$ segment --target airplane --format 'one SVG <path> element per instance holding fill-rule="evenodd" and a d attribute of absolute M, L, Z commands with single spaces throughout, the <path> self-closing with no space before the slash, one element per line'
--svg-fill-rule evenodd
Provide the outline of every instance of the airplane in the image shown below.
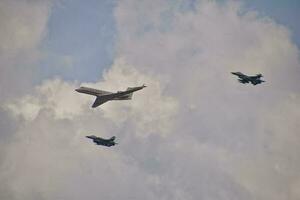
<path fill-rule="evenodd" d="M 116 137 L 114 136 L 109 139 L 106 139 L 92 135 L 90 136 L 85 136 L 88 138 L 93 140 L 93 142 L 97 145 L 101 145 L 109 147 L 119 144 L 114 141 Z"/>
<path fill-rule="evenodd" d="M 115 100 L 131 100 L 132 98 L 133 93 L 146 87 L 145 85 L 141 85 L 143 86 L 135 87 L 128 87 L 127 90 L 123 91 L 119 91 L 115 93 L 104 91 L 86 87 L 81 87 L 75 90 L 76 91 L 80 93 L 82 93 L 96 96 L 96 99 L 93 104 L 92 107 L 93 108 L 100 106 L 102 104 L 103 104 L 108 101 Z"/>
<path fill-rule="evenodd" d="M 237 76 L 238 76 L 239 79 L 237 80 L 241 83 L 245 84 L 250 82 L 251 83 L 254 85 L 261 84 L 263 82 L 264 82 L 266 81 L 259 79 L 263 77 L 262 74 L 258 74 L 254 76 L 248 76 L 240 72 L 230 72 L 233 74 Z"/>

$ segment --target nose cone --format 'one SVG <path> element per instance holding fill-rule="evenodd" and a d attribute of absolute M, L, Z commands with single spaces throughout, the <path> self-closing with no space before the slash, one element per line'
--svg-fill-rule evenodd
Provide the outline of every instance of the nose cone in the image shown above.
<path fill-rule="evenodd" d="M 237 76 L 241 76 L 244 75 L 240 72 L 231 72 L 232 74 Z"/>
<path fill-rule="evenodd" d="M 90 136 L 86 136 L 86 138 L 93 139 L 96 137 L 92 135 Z"/>
<path fill-rule="evenodd" d="M 78 88 L 74 90 L 77 92 L 80 92 L 80 88 Z"/>

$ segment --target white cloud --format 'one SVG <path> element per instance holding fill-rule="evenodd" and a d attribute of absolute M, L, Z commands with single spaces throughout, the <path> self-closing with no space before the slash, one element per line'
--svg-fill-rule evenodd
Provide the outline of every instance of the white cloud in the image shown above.
<path fill-rule="evenodd" d="M 40 57 L 39 45 L 47 31 L 46 26 L 51 6 L 51 2 L 47 0 L 43 1 L 34 1 L 2 0 L 0 3 L 0 22 L 1 26 L 0 33 L 0 94 L 1 92 L 0 99 L 0 122 L 1 126 L 0 139 L 0 165 L 1 173 L 0 177 L 1 181 L 0 192 L 0 199 L 13 199 L 14 193 L 8 185 L 8 180 L 12 177 L 3 175 L 2 171 L 8 170 L 4 166 L 4 158 L 7 154 L 11 139 L 15 136 L 16 132 L 22 125 L 23 119 L 14 120 L 13 116 L 4 109 L 3 105 L 13 99 L 15 99 L 29 92 L 33 83 L 33 79 L 37 68 L 36 63 Z M 27 113 L 29 118 L 35 115 L 30 116 L 29 114 L 35 113 L 38 109 L 36 102 L 31 102 L 31 104 L 27 104 L 27 107 L 23 107 L 23 112 Z"/>
<path fill-rule="evenodd" d="M 85 188 L 74 195 L 74 190 L 79 187 L 78 183 L 84 180 L 88 182 L 89 187 L 96 189 L 95 185 L 101 184 L 103 197 L 114 198 L 124 195 L 130 197 L 130 186 L 128 182 L 142 191 L 134 194 L 142 197 L 147 190 L 146 185 L 151 184 L 151 177 L 143 172 L 135 163 L 137 161 L 117 150 L 123 148 L 130 149 L 133 144 L 131 139 L 147 138 L 152 135 L 159 137 L 172 133 L 172 119 L 176 113 L 176 100 L 163 95 L 163 86 L 154 78 L 146 74 L 142 74 L 131 66 L 126 66 L 125 61 L 118 61 L 106 74 L 103 81 L 93 84 L 84 84 L 111 89 L 124 89 L 124 85 L 135 86 L 144 80 L 150 87 L 135 93 L 132 101 L 116 102 L 110 102 L 96 109 L 89 108 L 95 99 L 75 92 L 76 84 L 67 83 L 57 79 L 47 81 L 37 88 L 33 95 L 25 97 L 6 106 L 16 117 L 16 121 L 20 117 L 25 119 L 23 126 L 16 134 L 15 141 L 11 144 L 6 157 L 2 177 L 10 177 L 8 185 L 16 199 L 22 196 L 26 199 L 39 198 L 45 199 L 60 198 L 71 198 L 80 199 L 84 195 L 93 198 L 99 196 L 97 192 L 90 193 L 90 188 Z M 95 146 L 83 136 L 93 134 L 108 137 L 112 134 L 117 135 L 117 140 L 124 138 L 123 144 L 115 147 L 115 151 Z M 118 193 L 114 192 L 116 185 L 120 187 Z M 115 183 L 104 186 L 109 181 Z"/>
<path fill-rule="evenodd" d="M 198 1 L 194 10 L 181 9 L 181 2 L 123 0 L 119 2 L 115 12 L 119 32 L 118 49 L 119 57 L 99 82 L 81 84 L 110 91 L 123 90 L 127 86 L 137 86 L 145 83 L 148 87 L 135 93 L 132 101 L 116 102 L 109 102 L 96 109 L 89 108 L 95 98 L 74 92 L 79 83 L 69 83 L 62 80 L 49 80 L 38 86 L 32 94 L 10 103 L 7 109 L 16 115 L 15 121 L 19 124 L 14 140 L 6 151 L 0 175 L 1 180 L 6 180 L 0 191 L 9 191 L 0 195 L 6 195 L 14 199 L 98 199 L 99 195 L 106 199 L 236 199 L 298 199 L 299 170 L 299 108 L 300 104 L 298 80 L 299 70 L 299 52 L 296 46 L 291 42 L 288 30 L 270 19 L 261 19 L 253 12 L 245 12 L 240 4 L 232 1 L 222 4 L 215 1 Z M 230 71 L 242 71 L 246 73 L 263 73 L 267 82 L 259 86 L 241 85 L 230 75 Z M 100 148 L 83 137 L 89 133 L 106 137 L 116 134 L 119 145 L 112 148 Z"/>
<path fill-rule="evenodd" d="M 32 120 L 36 117 L 38 113 L 41 108 L 40 104 L 38 103 L 36 98 L 34 98 L 31 96 L 26 96 L 21 99 L 23 100 L 19 100 L 18 104 L 10 104 L 3 106 L 5 108 L 10 111 L 16 116 L 21 116 L 25 119 L 28 120 Z"/>
<path fill-rule="evenodd" d="M 79 115 L 83 112 L 83 104 L 87 104 L 88 98 L 77 95 L 74 89 L 75 88 L 75 84 L 68 83 L 58 79 L 45 81 L 41 86 L 36 87 L 36 92 L 32 95 L 28 95 L 23 98 L 13 101 L 5 106 L 6 108 L 11 110 L 15 115 L 20 116 L 28 120 L 34 120 L 42 109 L 48 109 L 53 110 L 55 118 L 62 119 L 69 118 L 67 119 L 72 119 L 74 116 Z"/>
<path fill-rule="evenodd" d="M 118 27 L 120 32 L 119 45 L 119 54 L 125 57 L 128 62 L 150 73 L 168 75 L 167 93 L 178 99 L 180 110 L 175 128 L 176 132 L 173 136 L 180 141 L 182 137 L 190 137 L 211 147 L 209 154 L 213 154 L 216 146 L 233 156 L 216 169 L 226 171 L 227 181 L 234 181 L 246 190 L 239 189 L 244 194 L 248 194 L 255 199 L 298 199 L 294 197 L 289 197 L 292 186 L 300 178 L 294 174 L 300 163 L 293 154 L 299 154 L 299 149 L 295 142 L 299 140 L 297 124 L 290 122 L 300 117 L 292 113 L 299 110 L 300 102 L 288 103 L 291 108 L 273 113 L 274 108 L 281 107 L 291 95 L 299 94 L 299 86 L 298 82 L 300 73 L 299 50 L 291 40 L 289 30 L 268 18 L 259 18 L 256 12 L 246 12 L 242 8 L 240 3 L 231 1 L 222 4 L 215 1 L 198 1 L 195 11 L 180 11 L 180 4 L 171 4 L 154 7 L 154 11 L 140 1 L 129 0 L 120 2 L 115 14 L 118 21 Z M 262 73 L 267 82 L 256 87 L 241 85 L 230 75 L 230 71 L 241 71 L 249 74 Z M 272 146 L 277 149 L 275 157 L 271 158 L 264 146 Z M 219 189 L 225 189 L 234 199 L 233 191 L 223 185 L 214 184 Z M 147 19 L 137 21 L 131 19 L 140 19 L 143 12 L 148 13 Z M 166 24 L 163 18 L 168 13 L 172 16 L 171 20 Z M 268 134 L 280 134 L 280 137 L 269 139 Z M 282 165 L 288 173 L 278 173 Z M 130 12 L 138 6 L 140 12 Z M 214 199 L 225 199 L 220 197 L 210 197 Z M 281 134 L 287 130 L 290 134 Z M 193 184 L 200 182 L 196 179 Z M 266 119 L 271 119 L 267 124 Z M 275 121 L 274 116 L 279 117 Z"/>
<path fill-rule="evenodd" d="M 157 132 L 166 135 L 172 130 L 172 122 L 170 121 L 177 111 L 177 103 L 174 98 L 163 96 L 164 87 L 157 78 L 150 77 L 139 72 L 133 66 L 126 66 L 125 61 L 121 59 L 116 61 L 116 62 L 109 72 L 104 75 L 104 80 L 106 84 L 99 84 L 104 87 L 113 89 L 120 88 L 126 89 L 123 86 L 139 86 L 145 83 L 148 87 L 134 94 L 134 101 L 114 104 L 108 104 L 102 107 L 104 108 L 103 113 L 105 117 L 115 121 L 116 125 L 124 121 L 132 120 L 136 122 L 136 128 L 137 126 L 136 134 L 143 136 Z M 107 86 L 109 82 L 113 86 Z M 157 126 L 154 129 L 153 126 Z"/>
<path fill-rule="evenodd" d="M 36 48 L 45 33 L 45 28 L 48 17 L 50 1 L 9 1 L 5 0 L 1 2 L 1 24 L 3 27 L 0 33 L 1 43 L 0 48 L 2 53 L 13 54 L 17 54 L 18 52 Z"/>
<path fill-rule="evenodd" d="M 51 1 L 46 0 L 38 1 L 26 1 L 4 0 L 0 2 L 0 22 L 1 26 L 0 35 L 0 57 L 1 61 L 0 68 L 0 85 L 1 99 L 6 100 L 11 97 L 15 97 L 28 91 L 32 84 L 33 78 L 37 68 L 35 62 L 41 57 L 41 53 L 38 49 L 40 43 L 44 37 L 47 31 L 47 22 L 51 6 Z"/>
<path fill-rule="evenodd" d="M 113 121 L 117 124 L 123 123 L 129 120 L 135 120 L 139 123 L 137 131 L 143 135 L 154 130 L 152 126 L 155 124 L 159 130 L 159 133 L 168 133 L 170 129 L 169 118 L 176 114 L 177 106 L 176 101 L 170 97 L 164 97 L 162 93 L 164 89 L 158 80 L 156 80 L 152 77 L 142 74 L 132 66 L 127 66 L 125 61 L 120 59 L 113 65 L 109 71 L 105 73 L 103 81 L 96 83 L 87 83 L 82 85 L 99 88 L 104 88 L 104 90 L 115 92 L 119 90 L 125 90 L 124 86 L 132 87 L 141 85 L 145 83 L 150 87 L 134 94 L 135 101 L 120 101 L 116 103 L 108 103 L 103 106 L 103 117 Z M 93 109 L 86 109 L 92 105 L 95 97 L 93 96 L 78 94 L 75 90 L 78 84 L 74 83 L 68 83 L 58 79 L 45 81 L 41 86 L 36 87 L 36 91 L 33 96 L 29 95 L 4 106 L 17 116 L 21 116 L 28 120 L 33 120 L 37 117 L 39 112 L 44 109 L 49 109 L 53 111 L 56 119 L 72 119 L 86 112 L 92 112 Z"/>

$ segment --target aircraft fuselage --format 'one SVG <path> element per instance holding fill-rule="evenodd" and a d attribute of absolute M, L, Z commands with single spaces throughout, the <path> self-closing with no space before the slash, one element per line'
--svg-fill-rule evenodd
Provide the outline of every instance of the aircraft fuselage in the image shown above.
<path fill-rule="evenodd" d="M 253 84 L 254 85 L 261 84 L 261 83 L 266 81 L 262 80 L 261 81 L 261 77 L 264 77 L 260 74 L 258 74 L 254 76 L 248 76 L 240 72 L 230 72 L 234 75 L 238 76 L 239 79 L 238 80 L 239 82 L 244 84 L 249 83 Z"/>
<path fill-rule="evenodd" d="M 109 146 L 107 147 L 113 146 L 117 144 L 114 140 L 115 140 L 115 136 L 111 137 L 113 138 L 107 139 L 106 139 L 92 135 L 90 136 L 86 136 L 87 138 L 92 139 L 95 144 L 105 146 Z"/>
<path fill-rule="evenodd" d="M 137 91 L 142 89 L 146 87 L 144 84 L 143 86 L 128 88 L 124 91 L 119 91 L 115 93 L 99 90 L 93 88 L 85 87 L 81 87 L 75 90 L 76 91 L 80 93 L 82 93 L 95 96 L 97 97 L 93 105 L 92 106 L 93 108 L 98 106 L 108 101 L 113 100 L 129 100 L 132 98 L 132 94 Z"/>

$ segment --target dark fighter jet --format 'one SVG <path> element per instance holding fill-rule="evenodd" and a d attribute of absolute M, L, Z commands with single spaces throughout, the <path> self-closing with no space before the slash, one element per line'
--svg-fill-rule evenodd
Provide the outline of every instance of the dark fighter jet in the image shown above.
<path fill-rule="evenodd" d="M 263 77 L 262 74 L 258 74 L 254 76 L 248 76 L 240 72 L 230 72 L 233 74 L 237 76 L 238 76 L 239 79 L 238 80 L 239 82 L 244 84 L 248 83 L 252 83 L 253 85 L 262 84 L 260 83 L 264 82 L 266 81 L 259 79 Z"/>
<path fill-rule="evenodd" d="M 86 87 L 81 87 L 75 90 L 77 92 L 91 95 L 96 96 L 96 99 L 92 106 L 94 108 L 108 101 L 115 100 L 131 100 L 132 98 L 133 93 L 146 87 L 145 85 L 141 85 L 143 86 L 135 87 L 128 87 L 126 91 L 119 91 L 115 93 L 104 91 Z"/>
<path fill-rule="evenodd" d="M 117 143 L 114 141 L 116 137 L 114 136 L 109 139 L 106 139 L 92 135 L 90 136 L 86 136 L 87 138 L 92 139 L 95 144 L 100 145 L 106 146 L 108 147 L 116 145 Z"/>

